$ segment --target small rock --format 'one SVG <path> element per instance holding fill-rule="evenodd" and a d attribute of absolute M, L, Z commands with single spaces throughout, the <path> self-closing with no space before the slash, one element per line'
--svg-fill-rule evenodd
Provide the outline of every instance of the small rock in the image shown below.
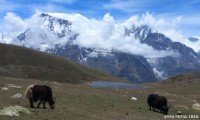
<path fill-rule="evenodd" d="M 194 109 L 200 111 L 200 104 L 199 103 L 195 103 L 192 105 L 192 109 Z"/>
<path fill-rule="evenodd" d="M 16 94 L 10 97 L 12 98 L 21 99 L 22 98 L 22 94 L 16 93 L 18 94 Z"/>
<path fill-rule="evenodd" d="M 188 82 L 192 82 L 191 78 Z"/>
<path fill-rule="evenodd" d="M 58 85 L 63 85 L 57 82 L 51 82 Z"/>
<path fill-rule="evenodd" d="M 196 103 L 197 101 L 196 100 L 192 100 L 192 102 Z"/>
<path fill-rule="evenodd" d="M 136 97 L 132 97 L 130 100 L 136 101 L 138 99 Z"/>
<path fill-rule="evenodd" d="M 175 107 L 179 107 L 187 109 L 190 109 L 186 106 L 178 105 L 175 105 Z"/>
<path fill-rule="evenodd" d="M 117 91 L 119 91 L 118 87 L 116 90 Z"/>
<path fill-rule="evenodd" d="M 12 84 L 8 84 L 8 87 L 13 88 L 21 88 L 21 86 L 17 86 Z"/>
<path fill-rule="evenodd" d="M 4 87 L 0 90 L 5 90 L 5 91 L 10 89 L 6 88 L 8 87 Z"/>
<path fill-rule="evenodd" d="M 181 111 L 177 111 L 178 115 L 181 115 L 183 113 Z"/>

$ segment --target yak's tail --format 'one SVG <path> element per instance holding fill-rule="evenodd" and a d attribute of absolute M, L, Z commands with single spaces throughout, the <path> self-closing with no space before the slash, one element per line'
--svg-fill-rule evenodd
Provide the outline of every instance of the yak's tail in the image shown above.
<path fill-rule="evenodd" d="M 26 92 L 25 90 L 24 96 L 28 99 L 32 97 L 32 89 L 34 85 L 30 85 L 26 88 Z"/>

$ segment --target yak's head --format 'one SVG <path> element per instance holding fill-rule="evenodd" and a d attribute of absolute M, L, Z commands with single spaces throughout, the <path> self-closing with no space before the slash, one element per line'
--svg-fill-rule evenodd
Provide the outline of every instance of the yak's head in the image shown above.
<path fill-rule="evenodd" d="M 167 115 L 168 113 L 168 111 L 170 107 L 166 106 L 163 106 L 162 109 L 163 113 Z"/>
<path fill-rule="evenodd" d="M 49 101 L 50 108 L 53 109 L 55 108 L 55 101 L 56 99 L 54 97 L 53 99 Z"/>

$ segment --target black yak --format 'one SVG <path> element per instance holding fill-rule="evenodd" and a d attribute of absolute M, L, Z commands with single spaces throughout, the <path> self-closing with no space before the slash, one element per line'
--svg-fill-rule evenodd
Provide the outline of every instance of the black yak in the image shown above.
<path fill-rule="evenodd" d="M 25 94 L 26 98 L 29 99 L 31 109 L 32 108 L 34 108 L 34 104 L 33 103 L 38 101 L 39 99 L 39 102 L 37 106 L 37 108 L 39 108 L 41 103 L 43 103 L 43 108 L 46 109 L 45 104 L 47 102 L 48 102 L 51 109 L 55 109 L 54 108 L 55 101 L 52 95 L 52 90 L 49 86 L 43 85 L 31 85 L 27 87 Z"/>
<path fill-rule="evenodd" d="M 147 101 L 148 105 L 150 106 L 150 110 L 151 110 L 151 106 L 155 112 L 155 109 L 153 108 L 159 109 L 161 113 L 162 111 L 164 114 L 168 114 L 169 107 L 167 105 L 167 101 L 166 97 L 162 96 L 160 96 L 157 94 L 149 94 Z"/>

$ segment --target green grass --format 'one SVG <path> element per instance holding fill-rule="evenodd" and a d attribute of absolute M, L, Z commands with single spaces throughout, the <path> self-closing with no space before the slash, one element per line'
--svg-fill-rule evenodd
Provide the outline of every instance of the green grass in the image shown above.
<path fill-rule="evenodd" d="M 152 92 L 157 92 L 161 95 L 167 96 L 168 100 L 168 104 L 172 106 L 169 111 L 169 115 L 176 115 L 178 110 L 181 110 L 183 114 L 189 115 L 192 114 L 199 115 L 199 111 L 191 109 L 193 102 L 191 101 L 195 98 L 190 98 L 187 94 L 179 92 L 179 87 L 172 88 L 177 91 L 171 91 L 169 86 L 161 83 L 157 83 L 149 84 L 147 88 L 139 89 L 124 89 L 102 88 L 98 88 L 89 86 L 85 83 L 81 84 L 77 84 L 61 83 L 61 85 L 55 84 L 54 83 L 31 79 L 20 79 L 14 78 L 0 77 L 0 83 L 1 87 L 10 84 L 18 85 L 22 87 L 22 89 L 12 88 L 8 91 L 1 91 L 0 108 L 17 105 L 27 108 L 31 111 L 32 114 L 23 114 L 19 117 L 15 117 L 1 116 L 1 119 L 6 120 L 36 120 L 34 119 L 42 120 L 46 119 L 51 120 L 59 119 L 60 120 L 67 120 L 65 119 L 74 120 L 135 120 L 159 120 L 163 119 L 164 115 L 158 112 L 150 111 L 146 101 L 148 94 Z M 17 93 L 23 93 L 28 85 L 37 83 L 38 84 L 46 84 L 51 86 L 56 97 L 56 109 L 54 110 L 49 109 L 49 107 L 47 104 L 47 109 L 33 109 L 29 108 L 29 104 L 28 100 L 24 99 L 10 99 L 11 96 Z M 137 101 L 133 101 L 129 100 L 133 96 L 137 98 Z M 190 109 L 186 109 L 179 106 L 185 106 Z M 199 95 L 199 93 L 197 92 L 192 95 Z M 192 87 L 189 88 L 191 91 Z M 188 87 L 183 87 L 186 89 Z"/>
<path fill-rule="evenodd" d="M 72 84 L 62 83 L 62 85 L 57 85 L 50 82 L 46 83 L 42 81 L 34 80 L 21 79 L 7 78 L 2 77 L 0 83 L 2 85 L 13 84 L 17 85 L 22 86 L 22 89 L 18 89 L 14 88 L 8 91 L 1 91 L 2 95 L 4 99 L 0 99 L 0 102 L 5 104 L 0 104 L 0 109 L 7 106 L 14 105 L 19 105 L 27 108 L 31 111 L 32 115 L 22 115 L 19 117 L 0 117 L 3 119 L 14 119 L 18 120 L 18 119 L 22 120 L 28 119 L 32 120 L 39 119 L 57 119 L 62 120 L 66 119 L 75 120 L 99 120 L 110 119 L 108 120 L 124 119 L 141 118 L 148 119 L 148 116 L 153 117 L 151 118 L 157 118 L 158 116 L 162 118 L 163 114 L 154 113 L 144 116 L 142 115 L 146 112 L 152 112 L 149 111 L 145 101 L 142 100 L 146 97 L 137 91 L 127 89 L 123 89 L 99 88 L 91 87 L 85 84 Z M 10 98 L 13 94 L 19 93 L 23 93 L 28 85 L 34 83 L 43 84 L 47 84 L 51 86 L 56 97 L 56 110 L 46 109 L 47 110 L 41 109 L 30 109 L 28 105 L 30 105 L 26 99 L 15 100 Z M 141 100 L 135 101 L 128 101 L 133 96 L 137 97 Z M 152 116 L 152 114 L 158 114 L 156 117 Z"/>

